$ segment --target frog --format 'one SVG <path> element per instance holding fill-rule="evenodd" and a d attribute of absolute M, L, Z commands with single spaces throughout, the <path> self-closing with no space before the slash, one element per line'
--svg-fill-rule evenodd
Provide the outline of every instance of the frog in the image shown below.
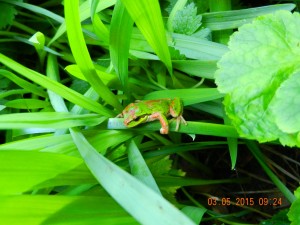
<path fill-rule="evenodd" d="M 174 98 L 167 98 L 152 100 L 145 100 L 137 101 L 126 106 L 122 112 L 116 117 L 120 118 L 124 118 L 124 125 L 129 128 L 134 127 L 140 124 L 145 123 L 152 121 L 159 120 L 161 125 L 160 132 L 162 134 L 169 134 L 169 123 L 167 118 L 170 116 L 176 119 L 176 131 L 178 131 L 180 123 L 188 124 L 182 115 L 183 113 L 183 104 L 180 98 L 176 97 Z"/>

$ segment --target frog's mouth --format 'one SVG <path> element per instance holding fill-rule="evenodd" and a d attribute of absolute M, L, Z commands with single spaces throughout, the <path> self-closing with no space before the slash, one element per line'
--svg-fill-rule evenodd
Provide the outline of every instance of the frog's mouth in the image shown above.
<path fill-rule="evenodd" d="M 137 118 L 128 122 L 127 123 L 127 127 L 134 127 L 142 123 L 145 123 L 147 120 L 148 116 L 144 116 L 146 115 L 138 117 Z"/>

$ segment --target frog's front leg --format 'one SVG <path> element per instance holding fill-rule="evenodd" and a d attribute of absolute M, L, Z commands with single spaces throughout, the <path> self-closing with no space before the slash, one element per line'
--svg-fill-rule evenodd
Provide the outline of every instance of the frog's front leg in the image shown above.
<path fill-rule="evenodd" d="M 179 126 L 181 122 L 185 124 L 186 126 L 187 124 L 187 123 L 185 119 L 184 119 L 182 115 L 181 115 L 177 117 L 176 118 L 176 129 L 174 130 L 178 131 L 179 130 Z"/>
<path fill-rule="evenodd" d="M 183 117 L 182 115 L 183 111 L 183 106 L 182 102 L 179 98 L 175 98 L 171 101 L 170 106 L 170 115 L 174 118 L 176 118 L 176 129 L 174 130 L 178 131 L 179 130 L 179 126 L 181 122 L 187 125 L 187 123 Z"/>
<path fill-rule="evenodd" d="M 148 116 L 147 121 L 151 121 L 158 120 L 160 121 L 162 128 L 161 126 L 160 133 L 163 134 L 168 134 L 169 130 L 169 126 L 167 118 L 161 113 L 159 112 L 155 112 L 157 113 L 154 113 Z"/>

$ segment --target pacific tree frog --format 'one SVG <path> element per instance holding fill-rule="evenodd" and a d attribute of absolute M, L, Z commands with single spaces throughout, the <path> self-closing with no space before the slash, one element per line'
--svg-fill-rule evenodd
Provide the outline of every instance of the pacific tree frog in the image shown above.
<path fill-rule="evenodd" d="M 169 116 L 176 118 L 176 130 L 177 132 L 181 121 L 186 125 L 187 124 L 185 120 L 182 115 L 183 113 L 183 105 L 181 99 L 176 97 L 172 99 L 166 98 L 167 99 L 150 100 L 138 101 L 134 103 L 130 103 L 117 117 L 121 117 L 124 118 L 124 125 L 128 127 L 134 127 L 142 123 L 151 122 L 149 121 L 159 120 L 162 126 L 160 130 L 160 134 L 168 134 L 169 130 L 169 124 L 167 118 Z"/>

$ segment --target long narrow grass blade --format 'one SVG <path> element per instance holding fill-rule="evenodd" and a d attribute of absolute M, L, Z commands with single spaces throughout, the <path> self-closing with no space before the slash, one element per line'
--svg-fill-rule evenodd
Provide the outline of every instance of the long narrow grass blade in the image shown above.
<path fill-rule="evenodd" d="M 64 22 L 64 18 L 50 11 L 40 7 L 36 6 L 32 4 L 25 3 L 15 0 L 1 0 L 1 2 L 4 2 L 22 7 L 36 13 L 43 15 L 52 19 L 60 23 Z"/>
<path fill-rule="evenodd" d="M 194 89 L 181 89 L 167 90 L 151 92 L 145 96 L 144 97 L 145 100 L 156 99 L 165 98 L 169 98 L 180 97 L 183 102 L 184 105 L 189 105 L 213 100 L 223 98 L 225 94 L 221 94 L 216 88 L 196 88 Z"/>
<path fill-rule="evenodd" d="M 227 139 L 228 147 L 230 155 L 231 161 L 231 169 L 233 170 L 235 168 L 237 159 L 238 151 L 238 140 L 239 139 L 235 138 L 228 137 Z M 230 119 L 225 115 L 224 118 L 224 124 L 227 125 L 231 125 Z"/>
<path fill-rule="evenodd" d="M 192 206 L 187 206 L 183 207 L 182 211 L 186 214 L 190 216 L 196 224 L 200 224 L 201 221 L 204 214 L 204 213 L 208 210 L 204 208 L 200 208 Z"/>
<path fill-rule="evenodd" d="M 29 79 L 43 87 L 44 87 L 58 94 L 64 98 L 75 104 L 82 106 L 82 107 L 98 113 L 109 117 L 115 114 L 109 110 L 98 103 L 61 84 L 35 71 L 31 70 L 9 58 L 0 53 L 0 63 L 2 63 L 11 69 L 17 72 L 21 75 Z"/>
<path fill-rule="evenodd" d="M 1 195 L 0 198 L 0 216 L 2 224 L 18 225 L 19 224 L 37 225 L 46 224 L 56 225 L 61 224 L 80 224 L 89 225 L 102 224 L 107 225 L 111 224 L 134 225 L 139 225 L 136 221 L 107 195 L 99 196 L 73 196 L 51 195 L 9 195 L 11 196 Z"/>
<path fill-rule="evenodd" d="M 11 72 L 3 69 L 0 69 L 0 73 L 3 77 L 4 76 L 12 81 L 21 87 L 30 92 L 37 95 L 45 98 L 47 97 L 47 93 L 39 87 L 21 78 L 20 78 Z"/>
<path fill-rule="evenodd" d="M 80 6 L 80 12 L 81 12 L 80 16 L 80 20 L 81 22 L 85 20 L 92 15 L 91 14 L 90 10 L 91 10 L 90 2 L 88 1 L 84 1 Z M 116 0 L 100 0 L 97 6 L 96 12 L 98 12 L 111 6 L 115 4 Z M 66 26 L 65 21 L 58 29 L 56 33 L 49 43 L 49 46 L 54 42 L 66 32 Z"/>
<path fill-rule="evenodd" d="M 104 46 L 108 46 L 109 40 L 109 31 L 107 27 L 104 24 L 97 14 L 95 14 L 93 18 L 93 26 L 95 34 L 96 34 L 100 41 L 102 41 Z"/>
<path fill-rule="evenodd" d="M 133 21 L 130 17 L 127 11 L 121 1 L 117 1 L 114 10 L 111 23 L 110 30 L 110 52 L 111 60 L 115 70 L 118 75 L 124 90 L 125 94 L 127 93 L 128 79 L 128 65 L 129 49 L 132 29 L 133 25 Z"/>
<path fill-rule="evenodd" d="M 73 64 L 75 65 L 67 65 L 69 66 L 65 67 L 65 70 L 73 76 L 77 78 L 82 80 L 87 81 L 83 74 L 78 66 L 79 65 Z M 117 79 L 116 75 L 104 72 L 102 70 L 96 69 L 97 74 L 103 81 L 106 86 L 109 82 L 111 82 L 116 81 Z"/>
<path fill-rule="evenodd" d="M 173 42 L 168 44 L 178 50 L 188 58 L 193 59 L 198 59 L 208 61 L 214 60 L 214 61 L 218 60 L 228 51 L 228 47 L 222 44 L 214 42 L 208 40 L 182 34 L 172 33 Z M 137 50 L 143 52 L 153 52 L 153 50 L 145 40 L 145 38 L 141 35 L 139 31 L 133 28 L 130 50 Z M 156 59 L 155 57 L 151 60 Z"/>
<path fill-rule="evenodd" d="M 41 100 L 35 99 L 13 99 L 15 100 L 11 100 L 5 103 L 6 108 L 7 107 L 19 109 L 38 109 L 45 108 L 50 106 L 49 102 Z"/>
<path fill-rule="evenodd" d="M 38 112 L 34 113 L 18 113 L 6 114 L 0 115 L 0 129 L 11 129 L 34 128 L 55 128 L 53 129 L 66 128 L 80 126 L 94 126 L 98 124 L 104 120 L 100 116 L 96 114 L 92 114 L 78 115 L 69 113 L 47 112 Z"/>
<path fill-rule="evenodd" d="M 131 170 L 132 175 L 133 175 L 138 179 L 149 187 L 156 192 L 161 195 L 161 193 L 152 175 L 150 170 L 147 165 L 134 141 L 132 139 L 128 147 L 128 157 L 129 163 Z"/>
<path fill-rule="evenodd" d="M 32 151 L 37 151 L 57 153 L 64 154 L 74 155 L 78 155 L 78 151 L 70 135 L 70 134 L 57 135 L 51 134 L 52 135 L 46 134 L 48 135 L 42 135 L 10 142 L 0 145 L 0 150 L 9 150 Z M 97 149 L 101 154 L 105 154 L 106 150 L 110 147 L 117 145 L 128 140 L 134 136 L 131 132 L 125 132 L 113 130 L 98 130 L 100 131 L 92 130 L 86 130 L 82 132 L 86 137 L 89 142 L 95 146 L 97 146 Z"/>
<path fill-rule="evenodd" d="M 295 201 L 296 198 L 295 197 L 291 191 L 286 187 L 272 171 L 265 162 L 264 157 L 256 143 L 253 142 L 255 141 L 246 141 L 246 144 L 248 148 L 252 153 L 255 157 L 266 173 L 270 178 L 273 182 L 278 188 L 285 196 L 291 203 Z"/>
<path fill-rule="evenodd" d="M 204 39 L 200 39 L 192 36 L 189 36 L 181 34 L 173 34 L 174 41 L 172 46 L 176 49 L 178 50 L 188 58 L 192 59 L 209 60 L 218 60 L 228 51 L 228 47 L 225 45 L 210 41 Z"/>
<path fill-rule="evenodd" d="M 217 60 L 173 60 L 173 67 L 177 69 L 190 75 L 211 79 L 214 79 L 214 74 L 217 69 Z"/>
<path fill-rule="evenodd" d="M 194 223 L 177 209 L 154 191 L 114 164 L 96 151 L 87 141 L 82 134 L 75 129 L 70 129 L 71 134 L 75 143 L 76 144 L 81 155 L 95 177 L 109 194 L 127 211 L 138 221 L 142 224 L 147 225 L 183 225 L 181 224 L 190 225 L 194 225 Z"/>
<path fill-rule="evenodd" d="M 31 151 L 14 151 L 0 151 L 0 194 L 17 194 L 38 188 L 51 187 L 59 185 L 71 185 L 78 184 L 83 181 L 94 183 L 95 181 L 87 169 L 83 167 L 81 169 L 77 168 L 83 163 L 82 159 L 76 157 L 68 156 L 61 154 L 46 153 Z M 75 173 L 70 172 L 74 170 Z M 77 175 L 75 170 L 77 170 Z"/>
<path fill-rule="evenodd" d="M 278 10 L 286 10 L 291 11 L 295 8 L 295 4 L 280 4 L 276 5 L 273 5 L 254 8 L 245 9 L 229 11 L 216 12 L 210 13 L 206 13 L 202 14 L 202 20 L 203 26 L 210 28 L 212 30 L 234 29 L 244 24 L 249 23 L 255 18 L 258 16 L 263 15 L 270 13 L 273 13 Z"/>
<path fill-rule="evenodd" d="M 203 122 L 193 122 L 187 121 L 187 125 L 181 124 L 179 128 L 178 132 L 182 133 L 193 134 L 207 135 L 223 137 L 228 137 L 237 138 L 239 137 L 234 127 L 232 126 L 220 124 L 216 124 Z M 142 124 L 136 127 L 131 128 L 127 128 L 124 124 L 124 119 L 122 118 L 109 118 L 107 128 L 110 129 L 129 129 L 133 131 L 137 131 L 143 134 L 147 132 L 159 131 L 161 127 L 160 123 L 156 121 L 154 122 L 150 122 Z M 170 125 L 169 130 L 172 131 L 176 131 L 176 121 L 171 121 L 169 127 Z"/>
<path fill-rule="evenodd" d="M 65 15 L 67 30 L 68 37 L 70 46 L 74 57 L 76 62 L 80 68 L 80 69 L 90 84 L 104 100 L 109 104 L 115 107 L 117 109 L 121 111 L 122 107 L 115 95 L 113 94 L 97 75 L 95 68 L 89 54 L 83 35 L 80 22 L 79 13 L 79 9 L 78 0 L 67 0 L 64 2 L 65 8 Z"/>
<path fill-rule="evenodd" d="M 47 77 L 48 77 L 53 80 L 58 81 L 59 76 L 57 58 L 56 60 L 56 56 L 52 55 L 49 55 L 47 59 L 46 72 Z M 62 97 L 54 92 L 50 90 L 48 90 L 48 92 L 49 98 L 53 108 L 58 112 L 68 112 L 67 106 L 66 106 L 64 101 Z"/>
<path fill-rule="evenodd" d="M 122 1 L 130 15 L 143 35 L 160 59 L 165 64 L 168 69 L 169 73 L 172 74 L 172 68 L 171 59 L 167 43 L 166 34 L 163 22 L 159 4 L 158 0 L 141 0 L 137 1 L 127 0 L 122 0 Z"/>
<path fill-rule="evenodd" d="M 95 13 L 96 15 L 97 5 L 98 5 L 100 1 L 98 0 L 91 0 L 90 7 L 90 16 L 93 21 L 94 18 Z"/>

